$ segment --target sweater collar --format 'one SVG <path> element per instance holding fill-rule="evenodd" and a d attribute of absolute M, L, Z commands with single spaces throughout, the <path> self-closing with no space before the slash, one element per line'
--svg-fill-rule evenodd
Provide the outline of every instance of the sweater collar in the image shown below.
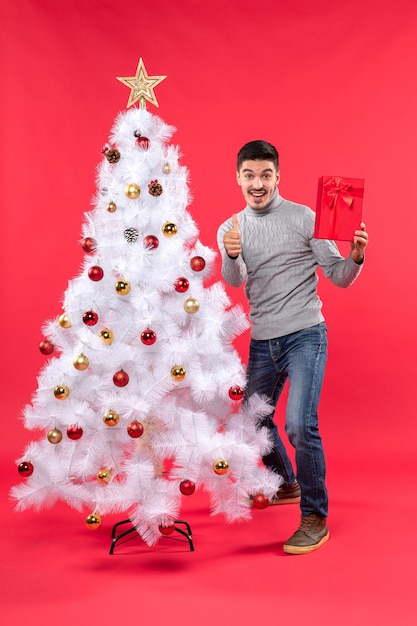
<path fill-rule="evenodd" d="M 280 195 L 277 187 L 270 202 L 266 206 L 265 208 L 261 209 L 253 209 L 247 204 L 244 210 L 248 215 L 261 217 L 262 216 L 276 212 L 279 208 L 283 201 L 283 199 Z"/>

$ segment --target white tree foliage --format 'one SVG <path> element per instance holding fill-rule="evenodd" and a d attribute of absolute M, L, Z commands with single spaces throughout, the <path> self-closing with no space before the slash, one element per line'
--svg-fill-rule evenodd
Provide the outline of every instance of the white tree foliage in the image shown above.
<path fill-rule="evenodd" d="M 92 210 L 85 214 L 82 245 L 86 251 L 86 239 L 93 239 L 93 250 L 87 250 L 79 275 L 70 281 L 64 296 L 62 312 L 43 326 L 44 334 L 56 349 L 38 376 L 38 387 L 24 413 L 25 427 L 44 431 L 41 439 L 31 442 L 18 462 L 28 462 L 34 471 L 11 490 L 18 509 L 53 505 L 59 498 L 79 510 L 85 507 L 99 516 L 113 512 L 122 513 L 130 519 L 143 539 L 151 546 L 160 538 L 159 526 L 177 518 L 183 496 L 179 486 L 186 480 L 210 492 L 212 514 L 223 514 L 228 522 L 251 517 L 249 495 L 260 493 L 272 498 L 282 479 L 268 471 L 259 459 L 271 447 L 265 430 L 258 426 L 260 417 L 272 411 L 266 399 L 252 397 L 247 403 L 231 398 L 228 390 L 245 386 L 244 368 L 232 340 L 249 327 L 241 306 L 232 306 L 221 282 L 206 284 L 213 271 L 215 253 L 200 242 L 198 230 L 187 209 L 191 201 L 188 185 L 188 170 L 180 164 L 179 148 L 168 143 L 175 129 L 145 109 L 133 108 L 117 117 L 98 169 L 97 188 Z M 122 371 L 129 376 L 125 387 L 113 383 L 114 373 Z M 140 190 L 136 198 L 126 194 L 126 187 L 133 184 Z M 144 433 L 136 439 L 128 433 L 140 423 Z M 102 279 L 92 280 L 91 267 L 102 268 Z M 119 280 L 128 283 L 127 294 L 115 288 Z M 109 150 L 117 150 L 121 158 L 111 163 Z M 149 332 L 155 343 L 142 341 L 142 332 Z M 78 429 L 79 439 L 71 438 L 74 428 Z M 64 389 L 62 399 L 56 388 Z M 116 419 L 106 419 L 110 411 Z"/>

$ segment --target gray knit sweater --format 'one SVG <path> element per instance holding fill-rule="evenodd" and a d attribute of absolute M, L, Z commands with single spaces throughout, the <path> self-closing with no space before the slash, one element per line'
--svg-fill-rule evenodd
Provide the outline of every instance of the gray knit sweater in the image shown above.
<path fill-rule="evenodd" d="M 333 241 L 313 238 L 315 215 L 311 208 L 283 199 L 277 190 L 270 203 L 262 210 L 254 210 L 248 205 L 237 214 L 243 252 L 237 259 L 231 259 L 224 250 L 223 237 L 225 232 L 232 229 L 232 217 L 223 223 L 218 230 L 217 239 L 222 258 L 222 276 L 225 281 L 236 288 L 245 283 L 245 292 L 249 302 L 253 338 L 258 340 L 279 337 L 314 325 L 325 320 L 321 311 L 322 303 L 317 293 L 317 267 L 321 267 L 325 275 L 337 286 L 344 287 L 351 285 L 360 273 L 362 265 L 356 264 L 350 255 L 344 259 Z"/>

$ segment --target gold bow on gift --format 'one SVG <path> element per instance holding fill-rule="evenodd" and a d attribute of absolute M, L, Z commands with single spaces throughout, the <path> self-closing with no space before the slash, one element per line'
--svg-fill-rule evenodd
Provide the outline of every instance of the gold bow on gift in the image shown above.
<path fill-rule="evenodd" d="M 335 208 L 340 200 L 344 202 L 348 208 L 351 208 L 354 198 L 349 192 L 351 185 L 341 177 L 335 175 L 322 185 L 325 189 L 325 196 L 327 203 L 330 208 Z"/>

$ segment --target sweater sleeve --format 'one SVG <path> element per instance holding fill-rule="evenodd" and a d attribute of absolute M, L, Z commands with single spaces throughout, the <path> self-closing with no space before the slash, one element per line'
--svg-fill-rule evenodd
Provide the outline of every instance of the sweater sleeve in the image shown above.
<path fill-rule="evenodd" d="M 221 256 L 221 270 L 222 276 L 226 283 L 230 284 L 231 286 L 238 287 L 242 285 L 247 280 L 247 271 L 245 263 L 241 254 L 235 259 L 229 257 L 225 249 L 223 241 L 224 235 L 227 231 L 231 230 L 233 226 L 232 218 L 230 218 L 220 226 L 217 233 L 217 243 Z"/>
<path fill-rule="evenodd" d="M 331 280 L 337 287 L 347 288 L 354 282 L 361 272 L 363 265 L 355 263 L 350 255 L 345 258 L 341 255 L 334 241 L 328 240 L 311 239 L 311 247 L 315 257 L 325 276 Z"/>
<path fill-rule="evenodd" d="M 314 232 L 315 214 L 310 208 L 305 207 L 306 211 L 304 215 L 306 231 L 308 235 L 310 247 L 317 262 L 326 277 L 330 279 L 332 283 L 341 288 L 346 288 L 352 285 L 361 272 L 363 265 L 355 263 L 350 255 L 345 258 L 342 256 L 335 242 L 331 240 L 318 239 L 314 238 Z"/>

